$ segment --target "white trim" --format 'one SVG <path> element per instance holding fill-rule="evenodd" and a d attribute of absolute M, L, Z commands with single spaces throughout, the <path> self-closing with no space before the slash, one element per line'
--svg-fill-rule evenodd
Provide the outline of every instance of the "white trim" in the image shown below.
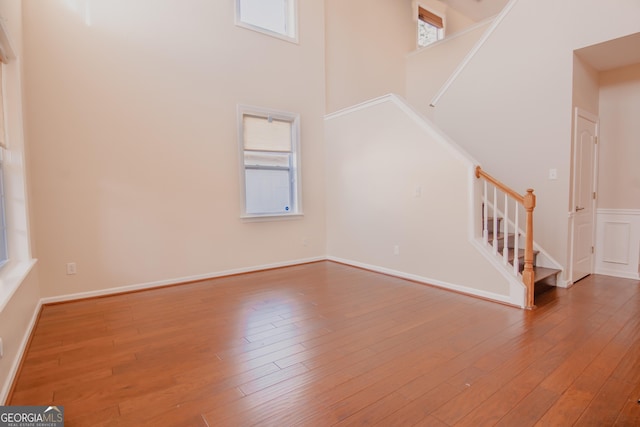
<path fill-rule="evenodd" d="M 382 103 L 390 101 L 392 97 L 397 96 L 389 92 L 389 94 L 384 95 L 347 107 L 325 115 L 325 121 L 335 119 L 364 109 L 369 108 Z"/>
<path fill-rule="evenodd" d="M 573 125 L 572 134 L 571 146 L 573 154 L 571 161 L 571 165 L 572 175 L 571 179 L 572 183 L 570 194 L 571 207 L 569 213 L 569 238 L 568 247 L 569 251 L 567 266 L 568 272 L 565 278 L 565 283 L 575 283 L 574 272 L 575 228 L 576 202 L 576 193 L 577 181 L 575 175 L 578 152 L 576 145 L 578 136 L 577 134 L 579 118 L 581 117 L 594 124 L 594 136 L 597 142 L 599 135 L 600 125 L 598 116 L 579 107 L 574 107 Z M 598 184 L 599 156 L 599 147 L 596 141 L 594 145 L 592 179 L 592 187 L 595 192 Z M 597 225 L 596 206 L 596 200 L 591 198 L 592 224 L 591 246 L 595 248 L 596 242 L 596 229 Z M 596 256 L 592 254 L 591 258 L 590 275 L 596 271 Z"/>
<path fill-rule="evenodd" d="M 300 142 L 300 114 L 279 110 L 241 104 L 237 104 L 237 141 L 239 153 L 240 193 L 240 205 L 241 209 L 240 218 L 243 220 L 255 220 L 259 221 L 264 219 L 275 220 L 293 216 L 299 216 L 303 215 L 302 203 L 301 161 Z M 244 156 L 244 150 L 243 119 L 244 115 L 253 115 L 266 118 L 273 118 L 291 123 L 291 156 L 293 163 L 291 173 L 295 180 L 293 184 L 295 188 L 292 199 L 292 212 L 260 214 L 253 214 L 247 213 L 246 198 L 246 182 Z"/>
<path fill-rule="evenodd" d="M 457 32 L 450 35 L 446 35 L 443 39 L 437 41 L 426 46 L 419 47 L 406 55 L 407 58 L 411 57 L 424 51 L 435 46 L 439 45 L 448 41 L 454 40 L 471 32 L 489 24 L 495 19 L 497 15 L 478 22 Z"/>
<path fill-rule="evenodd" d="M 596 209 L 595 227 L 596 231 L 595 248 L 595 273 L 629 279 L 640 280 L 640 209 L 606 209 Z M 620 249 L 624 248 L 625 254 L 620 254 L 623 258 L 617 259 L 607 254 L 607 248 L 605 244 L 607 237 L 614 239 L 614 245 Z M 608 233 L 612 230 L 606 226 L 613 225 L 625 225 L 627 229 L 625 233 Z"/>
<path fill-rule="evenodd" d="M 640 216 L 640 209 L 616 209 L 603 208 L 595 210 L 597 211 L 595 212 L 600 215 L 613 215 L 634 216 Z"/>
<path fill-rule="evenodd" d="M 521 276 L 522 275 L 514 276 L 511 266 L 507 268 L 501 255 L 490 252 L 484 244 L 481 238 L 477 237 L 469 240 L 479 253 L 484 256 L 490 263 L 507 281 L 509 285 L 509 294 L 508 301 L 502 301 L 525 309 L 526 303 L 526 287 L 522 281 Z"/>
<path fill-rule="evenodd" d="M 514 305 L 509 296 L 489 292 L 441 281 L 436 279 L 429 278 L 400 271 L 377 266 L 332 256 L 328 256 L 327 260 L 336 262 L 392 276 L 417 282 L 441 288 L 458 292 L 464 294 L 483 298 L 511 305 Z M 520 303 L 515 304 L 521 308 Z"/>
<path fill-rule="evenodd" d="M 433 98 L 430 104 L 431 107 L 435 107 L 439 100 L 467 66 L 490 37 L 493 34 L 500 24 L 509 13 L 518 0 L 510 0 L 500 13 L 496 17 L 491 25 L 461 62 Z"/>
<path fill-rule="evenodd" d="M 241 0 L 235 0 L 236 7 L 235 8 L 235 25 L 239 27 L 254 31 L 275 38 L 296 44 L 299 44 L 298 29 L 299 28 L 298 21 L 299 21 L 298 14 L 298 0 L 287 0 L 287 7 L 289 8 L 288 25 L 293 28 L 286 34 L 281 33 L 269 30 L 265 28 L 245 22 L 241 20 L 240 5 Z"/>
<path fill-rule="evenodd" d="M 289 220 L 302 219 L 304 216 L 303 212 L 302 212 L 287 214 L 288 213 L 280 214 L 273 214 L 255 215 L 251 215 L 241 216 L 240 219 L 244 222 L 264 222 L 285 220 Z"/>
<path fill-rule="evenodd" d="M 4 267 L 0 276 L 0 313 L 4 310 L 6 306 L 24 280 L 30 272 L 37 261 L 37 259 L 31 259 L 31 260 L 20 262 L 13 264 L 10 263 Z"/>
<path fill-rule="evenodd" d="M 423 130 L 431 135 L 441 146 L 445 148 L 459 160 L 466 162 L 470 166 L 475 168 L 475 165 L 479 164 L 467 151 L 453 141 L 427 118 L 414 108 L 405 100 L 395 94 L 391 93 L 336 111 L 325 116 L 325 121 L 332 120 L 387 102 L 392 102 L 400 109 Z"/>
<path fill-rule="evenodd" d="M 5 24 L 4 19 L 0 16 L 0 49 L 2 49 L 5 55 L 7 60 L 13 60 L 17 59 L 15 52 L 14 45 Z"/>
<path fill-rule="evenodd" d="M 640 280 L 640 273 L 626 272 L 612 269 L 600 268 L 594 273 L 596 274 L 609 276 L 628 279 L 636 280 Z"/>
<path fill-rule="evenodd" d="M 5 401 L 8 397 L 8 394 L 13 384 L 19 369 L 24 354 L 26 350 L 32 333 L 35 327 L 42 305 L 42 300 L 40 300 L 35 308 L 28 326 L 26 329 L 15 357 L 8 372 L 5 382 L 0 392 L 0 402 L 9 403 Z"/>
<path fill-rule="evenodd" d="M 211 279 L 234 275 L 297 265 L 326 260 L 325 256 L 314 257 L 289 261 L 261 265 L 257 266 L 234 269 L 197 275 L 188 276 L 138 284 L 86 292 L 77 293 L 51 297 L 42 298 L 40 303 L 47 304 L 110 295 L 140 290 L 149 289 L 172 285 L 176 285 L 184 283 Z"/>

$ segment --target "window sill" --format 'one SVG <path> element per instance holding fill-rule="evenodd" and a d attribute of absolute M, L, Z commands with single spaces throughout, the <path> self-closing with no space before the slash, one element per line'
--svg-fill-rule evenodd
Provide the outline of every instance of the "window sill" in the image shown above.
<path fill-rule="evenodd" d="M 289 220 L 300 219 L 305 215 L 301 212 L 296 213 L 282 214 L 274 214 L 252 215 L 243 215 L 240 217 L 243 222 L 265 222 L 270 221 Z"/>
<path fill-rule="evenodd" d="M 0 312 L 2 312 L 10 300 L 31 270 L 37 261 L 36 259 L 32 259 L 25 261 L 20 261 L 14 263 L 10 262 L 5 265 L 0 272 Z"/>

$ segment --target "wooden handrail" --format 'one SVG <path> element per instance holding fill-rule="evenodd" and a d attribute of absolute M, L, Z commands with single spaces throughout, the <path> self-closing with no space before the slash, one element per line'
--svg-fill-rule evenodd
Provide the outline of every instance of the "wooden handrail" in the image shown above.
<path fill-rule="evenodd" d="M 524 205 L 524 196 L 521 195 L 482 170 L 481 166 L 477 165 L 476 168 L 476 177 L 478 178 L 482 177 L 498 188 L 505 193 L 506 193 Z"/>
<path fill-rule="evenodd" d="M 533 261 L 534 257 L 533 248 L 533 214 L 536 204 L 536 197 L 533 193 L 534 189 L 527 189 L 527 193 L 523 196 L 513 190 L 482 170 L 481 166 L 476 166 L 476 178 L 483 178 L 500 190 L 523 205 L 526 213 L 525 243 L 524 252 L 524 269 L 522 273 L 522 280 L 527 290 L 526 294 L 525 309 L 534 309 L 535 273 L 533 269 Z"/>

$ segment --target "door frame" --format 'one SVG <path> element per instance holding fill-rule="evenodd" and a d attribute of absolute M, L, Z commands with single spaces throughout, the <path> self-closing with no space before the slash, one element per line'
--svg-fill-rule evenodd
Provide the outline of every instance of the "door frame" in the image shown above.
<path fill-rule="evenodd" d="M 573 268 L 574 260 L 575 226 L 574 219 L 576 212 L 576 204 L 575 200 L 576 194 L 576 189 L 575 168 L 577 161 L 578 150 L 576 149 L 578 133 L 578 119 L 581 117 L 595 124 L 595 135 L 596 141 L 594 145 L 593 171 L 593 188 L 596 193 L 596 197 L 591 199 L 592 207 L 592 222 L 593 226 L 591 239 L 592 245 L 594 251 L 591 258 L 590 274 L 594 274 L 595 268 L 596 228 L 597 186 L 598 182 L 599 150 L 599 128 L 600 124 L 598 116 L 579 107 L 575 107 L 573 117 L 571 169 L 571 187 L 569 217 L 569 246 L 568 269 L 569 273 L 567 279 L 567 284 L 570 286 L 575 282 Z"/>

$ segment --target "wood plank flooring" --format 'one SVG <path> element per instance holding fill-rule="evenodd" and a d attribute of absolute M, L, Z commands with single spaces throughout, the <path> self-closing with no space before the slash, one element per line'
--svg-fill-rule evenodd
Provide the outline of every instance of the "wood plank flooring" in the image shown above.
<path fill-rule="evenodd" d="M 558 289 L 538 297 L 536 311 L 526 311 L 331 262 L 320 262 L 140 292 L 47 306 L 43 308 L 10 399 L 12 405 L 63 405 L 67 426 L 328 426 L 332 425 L 429 426 L 640 426 L 640 282 L 593 275 L 568 290 Z"/>

